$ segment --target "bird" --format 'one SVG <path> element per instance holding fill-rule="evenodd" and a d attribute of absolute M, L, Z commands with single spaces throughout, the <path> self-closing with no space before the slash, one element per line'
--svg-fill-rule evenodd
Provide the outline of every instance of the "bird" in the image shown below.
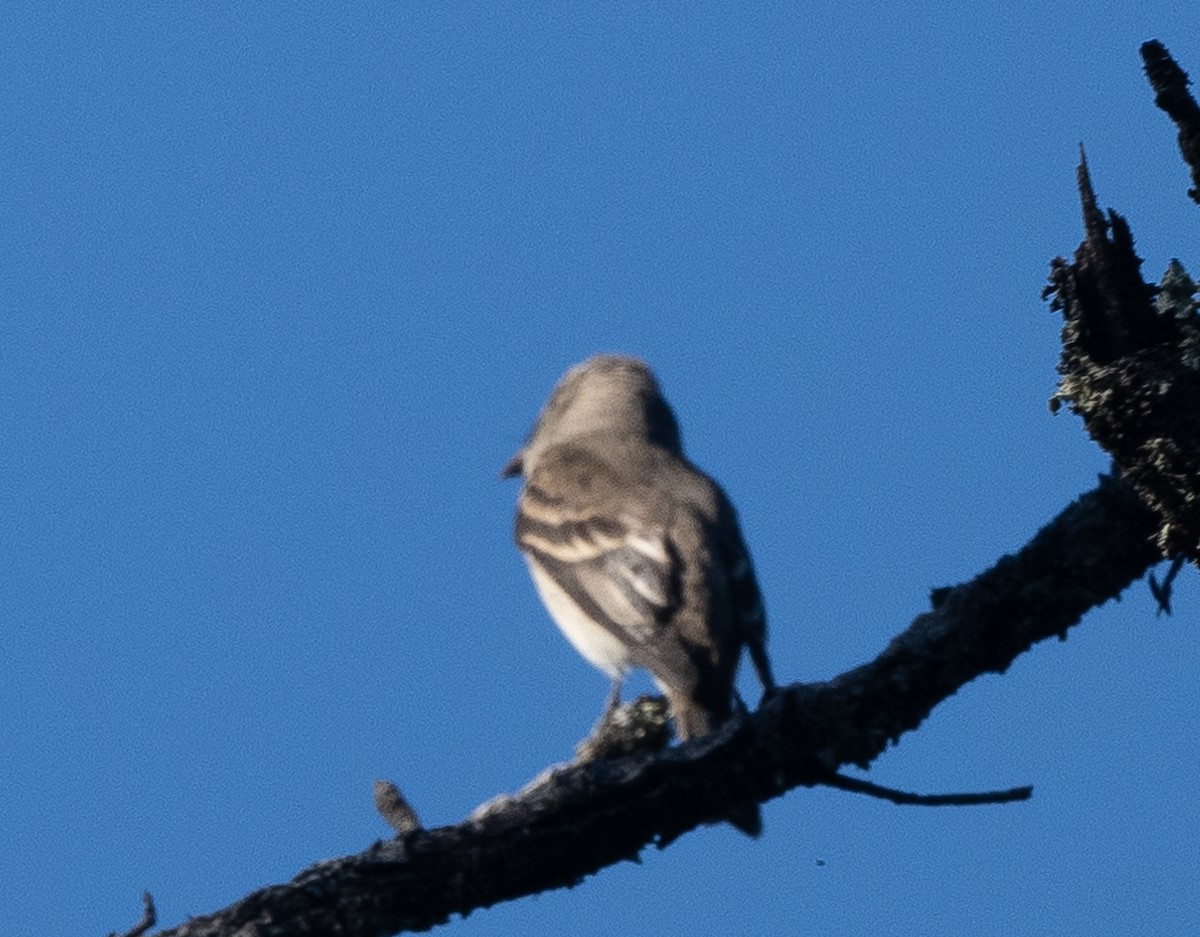
<path fill-rule="evenodd" d="M 503 468 L 502 477 L 522 477 L 513 533 L 538 593 L 553 621 L 579 653 L 612 681 L 604 713 L 619 705 L 623 677 L 632 668 L 647 670 L 666 698 L 677 736 L 682 743 L 708 735 L 732 717 L 735 699 L 734 680 L 743 647 L 765 692 L 776 688 L 766 649 L 766 620 L 762 598 L 734 507 L 722 488 L 684 456 L 678 423 L 650 368 L 638 358 L 600 353 L 568 369 L 555 386 L 521 447 Z M 723 818 L 754 837 L 762 827 L 756 804 Z"/>

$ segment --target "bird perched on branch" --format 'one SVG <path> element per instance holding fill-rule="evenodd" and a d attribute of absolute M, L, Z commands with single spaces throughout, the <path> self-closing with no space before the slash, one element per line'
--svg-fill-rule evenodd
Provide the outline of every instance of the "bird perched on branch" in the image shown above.
<path fill-rule="evenodd" d="M 749 555 L 742 539 L 734 508 L 720 487 L 684 458 L 676 419 L 646 364 L 634 358 L 599 354 L 569 369 L 552 391 L 524 445 L 501 472 L 504 477 L 524 476 L 515 522 L 515 539 L 526 560 L 539 595 L 556 624 L 578 651 L 613 681 L 605 713 L 618 704 L 623 676 L 631 668 L 647 669 L 667 698 L 678 737 L 684 741 L 704 736 L 725 722 L 732 713 L 735 674 L 743 645 L 765 690 L 775 688 L 765 648 L 765 615 Z M 728 819 L 752 836 L 761 829 L 755 805 Z"/>

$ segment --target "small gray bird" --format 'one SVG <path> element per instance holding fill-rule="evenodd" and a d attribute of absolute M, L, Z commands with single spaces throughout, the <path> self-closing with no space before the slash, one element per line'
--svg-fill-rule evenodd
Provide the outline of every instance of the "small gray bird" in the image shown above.
<path fill-rule="evenodd" d="M 525 557 L 541 599 L 559 628 L 581 655 L 613 680 L 606 711 L 618 704 L 623 676 L 631 667 L 648 670 L 668 700 L 678 737 L 685 741 L 711 732 L 731 716 L 736 668 L 744 645 L 765 691 L 775 688 L 765 648 L 765 615 L 749 555 L 742 540 L 734 508 L 719 486 L 684 458 L 677 421 L 646 364 L 634 358 L 599 354 L 571 368 L 558 382 L 524 444 L 502 471 L 504 477 L 524 475 L 515 522 L 515 540 Z M 729 819 L 752 836 L 759 830 L 757 808 Z"/>

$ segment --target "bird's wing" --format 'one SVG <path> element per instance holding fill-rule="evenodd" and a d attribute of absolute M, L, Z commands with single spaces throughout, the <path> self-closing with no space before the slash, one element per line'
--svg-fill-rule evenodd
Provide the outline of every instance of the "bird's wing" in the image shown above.
<path fill-rule="evenodd" d="M 732 608 L 739 627 L 741 639 L 748 649 L 753 666 L 764 690 L 772 690 L 775 684 L 766 650 L 766 616 L 762 598 L 749 552 L 742 538 L 735 510 L 718 486 L 719 502 L 722 564 L 727 573 Z"/>
<path fill-rule="evenodd" d="M 591 619 L 628 644 L 643 644 L 653 639 L 678 602 L 677 566 L 664 529 L 642 523 L 637 518 L 580 508 L 530 482 L 520 500 L 516 529 L 517 543 Z"/>
<path fill-rule="evenodd" d="M 589 627 L 601 629 L 618 643 L 624 655 L 621 664 L 649 669 L 661 683 L 686 688 L 696 681 L 695 664 L 673 630 L 672 620 L 682 601 L 680 591 L 681 562 L 670 537 L 671 510 L 669 501 L 657 500 L 644 488 L 640 497 L 630 497 L 628 483 L 605 459 L 585 450 L 563 447 L 561 452 L 545 454 L 527 480 L 518 504 L 516 540 L 531 562 L 567 596 Z M 563 613 L 551 611 L 569 637 L 575 622 L 563 622 Z"/>

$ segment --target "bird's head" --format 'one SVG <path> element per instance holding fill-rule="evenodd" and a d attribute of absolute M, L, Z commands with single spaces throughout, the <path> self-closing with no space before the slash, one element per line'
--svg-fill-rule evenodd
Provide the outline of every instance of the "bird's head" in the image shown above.
<path fill-rule="evenodd" d="M 501 477 L 510 477 L 529 473 L 542 452 L 551 446 L 596 433 L 608 433 L 645 439 L 681 456 L 681 441 L 677 422 L 652 373 L 645 363 L 633 357 L 600 354 L 571 367 L 559 380 L 538 417 L 524 444 L 502 470 Z"/>

